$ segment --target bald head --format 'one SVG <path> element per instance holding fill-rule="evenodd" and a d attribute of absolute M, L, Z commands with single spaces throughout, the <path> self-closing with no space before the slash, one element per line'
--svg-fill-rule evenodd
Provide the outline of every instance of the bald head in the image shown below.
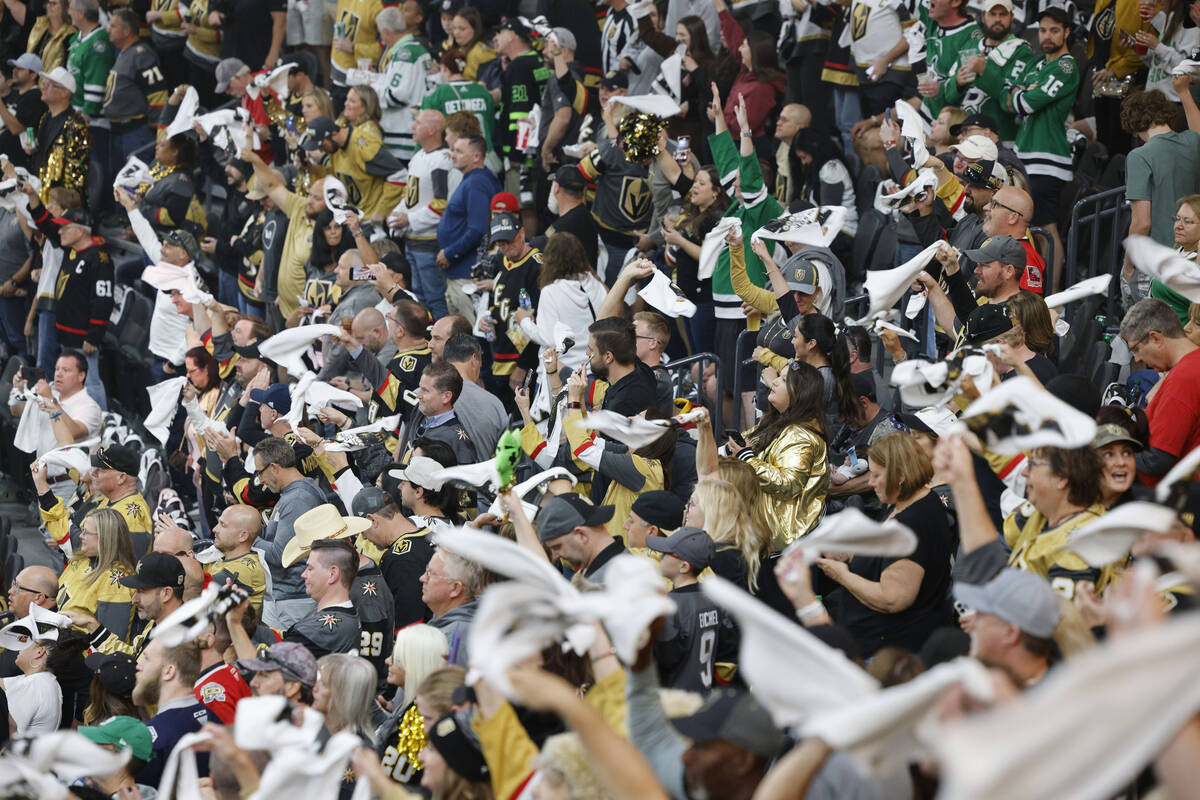
<path fill-rule="evenodd" d="M 370 353 L 378 354 L 388 339 L 387 323 L 383 314 L 377 309 L 372 306 L 359 312 L 352 322 L 351 333 Z"/>
<path fill-rule="evenodd" d="M 158 553 L 174 555 L 180 558 L 189 557 L 193 554 L 193 540 L 191 534 L 178 528 L 166 528 L 154 537 L 153 550 Z"/>
<path fill-rule="evenodd" d="M 812 120 L 812 113 L 806 106 L 796 103 L 785 105 L 781 110 L 776 125 L 774 134 L 776 139 L 781 142 L 790 143 L 798 130 L 811 126 Z"/>
<path fill-rule="evenodd" d="M 463 317 L 458 315 L 448 315 L 435 321 L 430 330 L 430 347 L 433 354 L 434 360 L 441 360 L 445 344 L 452 336 L 465 333 L 469 335 L 473 332 L 471 323 Z"/>
<path fill-rule="evenodd" d="M 18 618 L 27 616 L 30 604 L 34 604 L 53 610 L 56 606 L 56 598 L 58 587 L 58 580 L 53 570 L 43 566 L 30 566 L 19 572 L 13 581 L 8 594 L 10 607 Z"/>
<path fill-rule="evenodd" d="M 214 545 L 228 559 L 249 553 L 252 545 L 261 530 L 262 522 L 260 513 L 248 505 L 236 504 L 227 507 L 223 510 L 213 530 Z"/>
<path fill-rule="evenodd" d="M 1033 202 L 1028 193 L 1018 187 L 1003 187 L 995 193 L 992 204 L 985 219 L 985 232 L 990 236 L 1005 234 L 1021 239 L 1030 223 L 1033 211 Z"/>
<path fill-rule="evenodd" d="M 445 118 L 441 112 L 433 109 L 425 109 L 418 114 L 414 122 L 413 137 L 417 144 L 427 151 L 433 150 L 441 147 L 444 143 Z"/>

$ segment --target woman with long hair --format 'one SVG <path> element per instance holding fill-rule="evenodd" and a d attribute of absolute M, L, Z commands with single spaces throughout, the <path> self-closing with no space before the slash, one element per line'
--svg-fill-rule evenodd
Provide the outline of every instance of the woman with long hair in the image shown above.
<path fill-rule="evenodd" d="M 301 113 L 306 123 L 310 122 L 317 117 L 324 116 L 332 119 L 336 116 L 332 100 L 326 90 L 320 87 L 314 87 L 301 95 Z"/>
<path fill-rule="evenodd" d="M 911 555 L 901 558 L 855 556 L 847 561 L 831 558 L 819 558 L 816 565 L 828 580 L 816 582 L 818 594 L 828 594 L 841 588 L 833 619 L 851 633 L 865 658 L 884 647 L 893 646 L 916 653 L 935 629 L 953 623 L 954 616 L 948 600 L 951 583 L 951 559 L 958 545 L 945 505 L 927 486 L 934 473 L 931 459 L 916 440 L 906 433 L 896 432 L 881 437 L 869 450 L 869 485 L 881 503 L 890 508 L 886 518 L 896 520 L 917 534 L 918 546 Z"/>
<path fill-rule="evenodd" d="M 1005 302 L 1013 328 L 998 339 L 996 349 L 988 352 L 988 358 L 992 363 L 1000 380 L 1007 380 L 1020 375 L 1033 378 L 1044 386 L 1058 374 L 1058 369 L 1048 357 L 1056 338 L 1049 310 L 1040 296 L 1026 290 L 1022 290 Z"/>
<path fill-rule="evenodd" d="M 417 690 L 427 677 L 444 664 L 449 648 L 446 636 L 439 630 L 423 623 L 403 628 L 397 633 L 392 655 L 386 661 L 388 666 L 387 683 L 396 687 L 387 719 L 377 728 L 376 734 L 383 763 L 389 765 L 391 781 L 416 787 L 420 784 L 421 770 L 418 756 L 425 743 L 424 720 L 417 707 Z"/>
<path fill-rule="evenodd" d="M 543 251 L 538 283 L 540 293 L 535 311 L 519 309 L 514 312 L 514 320 L 526 336 L 543 348 L 557 348 L 556 329 L 563 324 L 571 329 L 574 344 L 564 353 L 557 355 L 559 367 L 573 370 L 583 363 L 588 341 L 588 328 L 595 320 L 596 313 L 608 292 L 592 269 L 583 246 L 575 235 L 569 232 L 556 232 L 549 236 Z"/>
<path fill-rule="evenodd" d="M 196 200 L 192 174 L 195 167 L 197 151 L 195 138 L 185 131 L 168 138 L 159 139 L 155 146 L 155 159 L 148 168 L 154 183 L 140 185 L 136 193 L 141 196 L 138 208 L 160 236 L 176 228 L 184 228 L 199 239 L 205 225 L 203 212 Z"/>
<path fill-rule="evenodd" d="M 806 314 L 794 323 L 793 346 L 796 360 L 816 368 L 822 380 L 827 427 L 839 418 L 851 422 L 857 422 L 860 412 L 851 378 L 848 348 L 843 336 L 839 335 L 833 322 L 827 317 L 817 314 Z"/>
<path fill-rule="evenodd" d="M 362 738 L 366 744 L 373 745 L 375 741 L 374 727 L 370 721 L 372 704 L 374 700 L 376 673 L 370 662 L 358 655 L 342 654 L 328 654 L 317 660 L 317 679 L 313 687 L 313 708 L 325 715 L 325 726 L 330 734 L 346 731 Z"/>
<path fill-rule="evenodd" d="M 364 125 L 372 125 L 382 135 L 380 124 L 382 113 L 379 99 L 377 94 L 373 88 L 367 85 L 360 85 L 349 88 L 343 110 L 343 116 L 346 121 L 356 128 Z"/>
<path fill-rule="evenodd" d="M 838 236 L 829 246 L 844 263 L 851 263 L 853 237 L 857 230 L 856 196 L 853 177 L 839 144 L 830 137 L 813 128 L 803 128 L 794 135 L 789 152 L 790 171 L 796 199 L 814 206 L 841 206 L 847 208 L 847 215 Z"/>
<path fill-rule="evenodd" d="M 946 106 L 932 122 L 930 132 L 927 137 L 927 144 L 932 154 L 937 155 L 952 153 L 951 146 L 959 143 L 959 136 L 950 132 L 953 127 L 961 123 L 967 118 L 968 114 L 964 109 L 954 106 Z"/>
<path fill-rule="evenodd" d="M 710 281 L 699 278 L 699 259 L 704 238 L 715 226 L 731 203 L 722 187 L 717 169 L 712 165 L 703 165 L 690 181 L 664 146 L 660 146 L 657 161 L 664 174 L 685 198 L 682 211 L 676 219 L 669 214 L 664 217 L 662 225 L 663 237 L 666 244 L 665 258 L 674 268 L 674 280 L 684 295 L 697 306 L 696 314 L 685 320 L 693 352 L 712 352 L 714 347 L 714 305 Z"/>
<path fill-rule="evenodd" d="M 444 43 L 444 47 L 457 46 L 466 54 L 466 64 L 462 74 L 464 79 L 474 81 L 479 79 L 480 67 L 496 58 L 497 54 L 485 41 L 486 32 L 481 14 L 476 8 L 469 6 L 460 9 L 455 15 L 450 28 L 451 37 Z"/>
<path fill-rule="evenodd" d="M 48 73 L 58 66 L 66 66 L 69 40 L 77 33 L 77 29 L 71 24 L 68 13 L 69 0 L 45 0 L 45 14 L 35 20 L 26 39 L 26 52 L 38 55 L 42 63 L 42 73 Z"/>
<path fill-rule="evenodd" d="M 134 573 L 137 562 L 130 534 L 124 519 L 114 508 L 101 508 L 89 512 L 80 524 L 79 543 L 59 578 L 57 605 L 59 612 L 79 611 L 95 618 L 110 631 L 122 639 L 127 639 L 131 632 L 134 610 L 132 602 L 133 590 L 121 585 L 118 579 Z"/>
<path fill-rule="evenodd" d="M 765 124 L 768 116 L 786 90 L 786 77 L 780 69 L 774 37 L 763 31 L 752 29 L 745 33 L 721 0 L 716 0 L 720 20 L 723 43 L 729 51 L 737 54 L 740 67 L 724 106 L 724 115 L 727 127 L 736 138 L 741 132 L 735 111 L 741 97 L 745 99 L 748 125 L 754 137 L 759 138 L 767 135 Z"/>
<path fill-rule="evenodd" d="M 698 481 L 686 510 L 685 524 L 705 530 L 717 546 L 715 555 L 709 563 L 714 573 L 743 587 L 752 593 L 757 593 L 761 562 L 768 549 L 770 536 L 766 528 L 758 527 L 743 495 L 730 482 L 708 478 Z"/>
<path fill-rule="evenodd" d="M 1179 97 L 1172 84 L 1172 70 L 1191 55 L 1200 43 L 1200 3 L 1195 0 L 1172 0 L 1167 4 L 1155 5 L 1156 14 L 1147 25 L 1133 33 L 1136 43 L 1147 50 L 1139 57 L 1147 67 L 1146 90 L 1159 90 L 1173 103 L 1179 104 Z"/>
<path fill-rule="evenodd" d="M 729 439 L 730 452 L 751 465 L 757 474 L 762 492 L 761 507 L 771 529 L 770 552 L 778 552 L 813 529 L 823 514 L 829 477 L 824 417 L 823 382 L 816 368 L 796 360 L 773 382 L 768 398 L 769 407 L 758 424 L 744 434 L 745 446 Z"/>

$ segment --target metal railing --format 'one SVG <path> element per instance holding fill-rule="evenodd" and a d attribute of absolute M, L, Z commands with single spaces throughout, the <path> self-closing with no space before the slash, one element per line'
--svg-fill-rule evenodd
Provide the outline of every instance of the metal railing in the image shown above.
<path fill-rule="evenodd" d="M 710 415 L 715 436 L 719 442 L 722 429 L 722 416 L 721 387 L 723 383 L 724 369 L 720 358 L 712 352 L 701 352 L 664 364 L 663 368 L 670 372 L 677 373 L 696 364 L 700 365 L 700 380 L 697 384 L 697 396 L 703 400 L 704 396 L 703 387 L 703 366 L 707 363 L 714 363 L 718 390 L 718 394 L 716 400 L 710 408 Z M 679 386 L 678 379 L 674 385 Z"/>
<path fill-rule="evenodd" d="M 1064 262 L 1064 289 L 1084 278 L 1102 274 L 1111 274 L 1113 278 L 1108 295 L 1109 318 L 1120 318 L 1120 274 L 1124 257 L 1123 239 L 1127 236 L 1130 213 L 1125 198 L 1125 187 L 1121 186 L 1081 198 L 1072 209 Z M 1086 245 L 1086 262 L 1081 264 L 1081 244 Z"/>

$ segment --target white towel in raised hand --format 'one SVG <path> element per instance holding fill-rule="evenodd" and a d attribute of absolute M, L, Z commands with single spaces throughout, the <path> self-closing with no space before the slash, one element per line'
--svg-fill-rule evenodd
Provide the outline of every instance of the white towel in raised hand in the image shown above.
<path fill-rule="evenodd" d="M 145 268 L 141 276 L 143 281 L 157 289 L 169 293 L 173 291 L 179 291 L 187 303 L 198 303 L 202 304 L 207 300 L 211 300 L 211 295 L 201 290 L 196 282 L 196 274 L 187 268 L 167 263 L 159 263 Z"/>
<path fill-rule="evenodd" d="M 1132 501 L 1117 506 L 1101 516 L 1071 531 L 1066 547 L 1093 567 L 1102 567 L 1123 559 L 1145 531 L 1165 533 L 1170 529 L 1176 518 L 1175 510 L 1162 505 L 1143 501 Z"/>
<path fill-rule="evenodd" d="M 586 592 L 581 595 L 580 603 L 591 610 L 592 614 L 603 623 L 617 657 L 626 665 L 634 663 L 637 652 L 649 642 L 649 626 L 657 619 L 674 613 L 677 605 L 664 591 L 660 574 L 654 562 L 649 559 L 627 553 L 613 558 L 605 574 L 605 584 L 601 592 Z"/>
<path fill-rule="evenodd" d="M 169 755 L 160 778 L 156 800 L 202 800 L 205 796 L 198 785 L 199 775 L 194 746 L 211 740 L 211 734 L 198 731 L 184 735 L 178 740 Z"/>
<path fill-rule="evenodd" d="M 995 387 L 968 406 L 960 419 L 963 428 L 971 430 L 991 451 L 1003 455 L 1015 455 L 1040 447 L 1076 448 L 1089 446 L 1096 433 L 1096 425 L 1093 419 L 1048 392 L 1030 377 L 1018 376 Z"/>
<path fill-rule="evenodd" d="M 325 324 L 301 326 L 285 330 L 272 336 L 260 343 L 259 348 L 261 354 L 281 365 L 290 373 L 298 378 L 308 369 L 301 357 L 314 342 L 324 336 L 330 336 L 336 339 L 340 338 L 342 331 L 341 327 Z"/>
<path fill-rule="evenodd" d="M 0 790 L 25 784 L 19 796 L 34 796 L 41 800 L 61 800 L 75 796 L 68 791 L 67 785 L 84 778 L 109 776 L 117 772 L 129 761 L 131 754 L 128 749 L 110 751 L 73 730 L 59 730 L 51 732 L 43 732 L 31 737 L 14 739 L 5 754 L 0 759 Z"/>
<path fill-rule="evenodd" d="M 923 119 L 919 111 L 903 100 L 897 100 L 893 107 L 900 124 L 900 136 L 909 142 L 913 155 L 913 167 L 919 170 L 928 162 L 929 154 L 924 143 L 931 130 L 930 124 Z"/>
<path fill-rule="evenodd" d="M 1200 445 L 1188 453 L 1174 465 L 1160 481 L 1155 488 L 1155 498 L 1160 502 L 1166 502 L 1174 485 L 1181 481 L 1187 482 L 1200 467 Z"/>
<path fill-rule="evenodd" d="M 725 237 L 729 231 L 736 228 L 740 229 L 741 223 L 739 219 L 732 217 L 723 217 L 717 223 L 705 236 L 702 242 L 697 274 L 698 279 L 703 280 L 711 278 L 719 258 L 720 253 L 726 246 Z"/>
<path fill-rule="evenodd" d="M 121 187 L 133 190 L 144 184 L 152 184 L 156 181 L 151 175 L 147 164 L 135 156 L 130 156 L 114 180 L 114 188 Z"/>
<path fill-rule="evenodd" d="M 333 440 L 326 442 L 325 449 L 329 452 L 350 452 L 360 450 L 368 446 L 369 442 L 363 438 L 366 434 L 371 434 L 386 430 L 395 430 L 400 422 L 400 415 L 395 415 L 379 419 L 372 423 L 338 432 Z"/>
<path fill-rule="evenodd" d="M 456 466 L 442 469 L 434 473 L 433 480 L 444 483 L 450 481 L 459 481 L 471 487 L 482 487 L 487 486 L 495 489 L 499 487 L 500 479 L 496 470 L 496 459 L 492 458 L 486 461 L 473 464 Z"/>
<path fill-rule="evenodd" d="M 951 380 L 950 375 L 950 365 L 944 361 L 932 362 L 922 359 L 908 359 L 895 365 L 889 382 L 899 388 L 902 399 L 906 405 L 920 407 L 939 407 L 949 402 L 957 392 L 960 380 Z"/>
<path fill-rule="evenodd" d="M 1046 297 L 1044 301 L 1048 308 L 1055 308 L 1060 307 L 1092 295 L 1102 295 L 1107 292 L 1112 279 L 1111 274 L 1104 274 L 1082 280 L 1062 291 Z"/>
<path fill-rule="evenodd" d="M 316 373 L 310 370 L 305 370 L 296 383 L 291 385 L 289 389 L 290 407 L 288 413 L 282 417 L 294 430 L 300 425 L 305 409 L 306 400 L 309 389 L 316 381 Z"/>
<path fill-rule="evenodd" d="M 143 424 L 148 432 L 165 445 L 169 434 L 169 429 L 179 406 L 179 399 L 187 381 L 187 377 L 179 376 L 150 386 L 146 389 L 150 402 L 150 412 Z"/>
<path fill-rule="evenodd" d="M 629 96 L 616 96 L 611 98 L 613 102 L 630 107 L 636 111 L 657 116 L 665 119 L 678 115 L 681 110 L 679 103 L 671 97 L 664 94 L 656 94 Z"/>
<path fill-rule="evenodd" d="M 323 197 L 326 208 L 332 212 L 334 221 L 339 225 L 344 224 L 349 213 L 360 214 L 358 210 L 350 204 L 346 187 L 340 180 L 334 177 L 326 177 L 323 187 Z"/>
<path fill-rule="evenodd" d="M 740 668 L 755 695 L 780 727 L 797 725 L 822 709 L 837 708 L 878 691 L 879 683 L 839 651 L 827 645 L 794 621 L 784 617 L 730 582 L 715 576 L 701 582 L 701 589 L 707 596 L 734 616 L 741 632 L 739 659 Z M 795 678 L 803 674 L 803 681 Z"/>
<path fill-rule="evenodd" d="M 1171 75 L 1188 75 L 1194 78 L 1200 78 L 1200 60 L 1184 59 L 1172 68 Z"/>
<path fill-rule="evenodd" d="M 875 201 L 875 207 L 883 213 L 887 214 L 896 210 L 907 203 L 913 196 L 923 191 L 936 189 L 938 183 L 936 174 L 932 168 L 922 168 L 918 170 L 917 177 L 909 184 L 891 193 L 886 193 L 887 184 L 897 185 L 893 182 L 886 180 L 878 186 Z"/>
<path fill-rule="evenodd" d="M 91 470 L 89 448 L 100 440 L 96 437 L 86 442 L 60 446 L 48 452 L 39 458 L 40 463 L 48 467 L 56 466 L 66 470 L 74 469 L 82 477 L 87 476 Z"/>
<path fill-rule="evenodd" d="M 789 545 L 784 554 L 797 550 L 802 551 L 806 560 L 810 563 L 822 552 L 840 552 L 866 556 L 903 557 L 912 554 L 916 549 L 918 541 L 915 533 L 905 525 L 890 519 L 883 522 L 874 521 L 855 508 L 849 507 L 842 511 L 825 517 L 812 532 Z"/>
<path fill-rule="evenodd" d="M 891 331 L 901 336 L 904 336 L 914 341 L 919 341 L 919 339 L 912 331 L 902 328 L 895 324 L 882 319 L 876 319 L 872 325 L 873 332 L 880 336 L 883 330 Z"/>
<path fill-rule="evenodd" d="M 640 417 L 628 417 L 613 411 L 600 409 L 591 411 L 584 415 L 580 423 L 584 428 L 603 434 L 606 438 L 621 442 L 634 451 L 658 440 L 670 429 L 669 420 L 646 420 Z"/>
<path fill-rule="evenodd" d="M 199 106 L 199 99 L 197 91 L 189 85 L 184 96 L 178 107 L 175 118 L 167 128 L 165 135 L 168 139 L 180 133 L 185 133 L 192 130 L 196 112 Z"/>
<path fill-rule="evenodd" d="M 288 711 L 290 705 L 287 699 L 278 694 L 243 698 L 239 702 L 233 730 L 235 743 L 238 747 L 249 750 L 267 750 L 275 752 L 293 748 L 307 749 L 313 745 L 323 728 L 324 715 L 310 707 L 302 707 L 302 715 L 297 725 Z"/>
<path fill-rule="evenodd" d="M 1054 667 L 1038 685 L 988 712 L 969 715 L 943 726 L 931 743 L 941 764 L 941 798 L 959 800 L 1102 800 L 1116 795 L 1142 771 L 1200 709 L 1200 683 L 1195 678 L 1195 668 L 1200 659 L 1200 614 L 1184 614 L 1080 652 Z M 1097 724 L 1096 709 L 1106 709 L 1103 724 Z"/>
<path fill-rule="evenodd" d="M 536 488 L 542 488 L 551 481 L 557 479 L 565 479 L 570 481 L 574 487 L 578 480 L 563 467 L 553 467 L 536 474 L 514 486 L 512 491 L 514 496 L 520 499 Z M 500 498 L 498 497 L 489 507 L 488 512 L 498 517 L 504 517 L 504 512 L 500 505 Z M 521 500 L 527 517 L 532 520 L 540 506 Z"/>
<path fill-rule="evenodd" d="M 922 735 L 923 724 L 947 689 L 960 683 L 972 698 L 986 703 L 994 698 L 993 686 L 987 668 L 974 659 L 960 658 L 939 665 L 909 681 L 866 696 L 843 706 L 823 710 L 814 714 L 803 726 L 803 736 L 818 738 L 834 750 L 848 751 L 861 772 L 884 778 L 911 763 L 929 759 L 931 751 Z"/>
<path fill-rule="evenodd" d="M 1193 303 L 1200 302 L 1200 264 L 1187 258 L 1178 251 L 1160 244 L 1147 236 L 1134 235 L 1125 239 L 1126 254 L 1136 269 L 1157 279 L 1171 289 L 1184 296 Z"/>
<path fill-rule="evenodd" d="M 70 628 L 73 624 L 70 618 L 64 615 L 31 603 L 28 615 L 12 622 L 0 629 L 0 646 L 7 650 L 18 651 L 25 649 L 38 640 L 58 641 L 60 629 Z"/>
<path fill-rule="evenodd" d="M 822 206 L 784 215 L 769 221 L 751 235 L 751 240 L 770 240 L 825 247 L 829 246 L 841 230 L 849 211 L 844 206 Z"/>
<path fill-rule="evenodd" d="M 644 299 L 649 305 L 671 318 L 685 317 L 691 318 L 697 311 L 696 305 L 686 298 L 676 292 L 669 277 L 660 270 L 656 269 L 653 273 L 649 283 L 638 291 L 638 295 Z"/>
<path fill-rule="evenodd" d="M 883 316 L 896 304 L 911 287 L 917 276 L 933 258 L 943 243 L 939 241 L 927 247 L 899 267 L 886 270 L 871 270 L 867 272 L 865 287 L 870 297 L 870 304 L 866 315 L 856 323 L 866 325 Z"/>

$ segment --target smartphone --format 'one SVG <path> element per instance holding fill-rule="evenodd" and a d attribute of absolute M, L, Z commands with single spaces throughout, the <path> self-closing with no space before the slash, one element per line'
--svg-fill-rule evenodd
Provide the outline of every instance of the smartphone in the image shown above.
<path fill-rule="evenodd" d="M 39 368 L 32 366 L 21 366 L 20 371 L 21 375 L 27 383 L 27 386 L 31 388 L 41 380 L 45 378 L 45 373 Z"/>
<path fill-rule="evenodd" d="M 352 280 L 360 281 L 367 280 L 374 280 L 375 276 L 368 267 L 365 266 L 361 267 L 356 267 L 352 268 L 351 275 Z"/>
<path fill-rule="evenodd" d="M 737 429 L 731 428 L 724 429 L 724 435 L 727 439 L 731 439 L 741 447 L 745 447 L 745 441 L 741 433 Z"/>
<path fill-rule="evenodd" d="M 676 150 L 674 156 L 676 161 L 680 163 L 688 163 L 690 156 L 690 136 L 680 136 L 678 140 Z"/>
<path fill-rule="evenodd" d="M 289 114 L 285 119 L 285 126 L 289 133 L 294 136 L 299 136 L 298 131 L 294 120 Z"/>

